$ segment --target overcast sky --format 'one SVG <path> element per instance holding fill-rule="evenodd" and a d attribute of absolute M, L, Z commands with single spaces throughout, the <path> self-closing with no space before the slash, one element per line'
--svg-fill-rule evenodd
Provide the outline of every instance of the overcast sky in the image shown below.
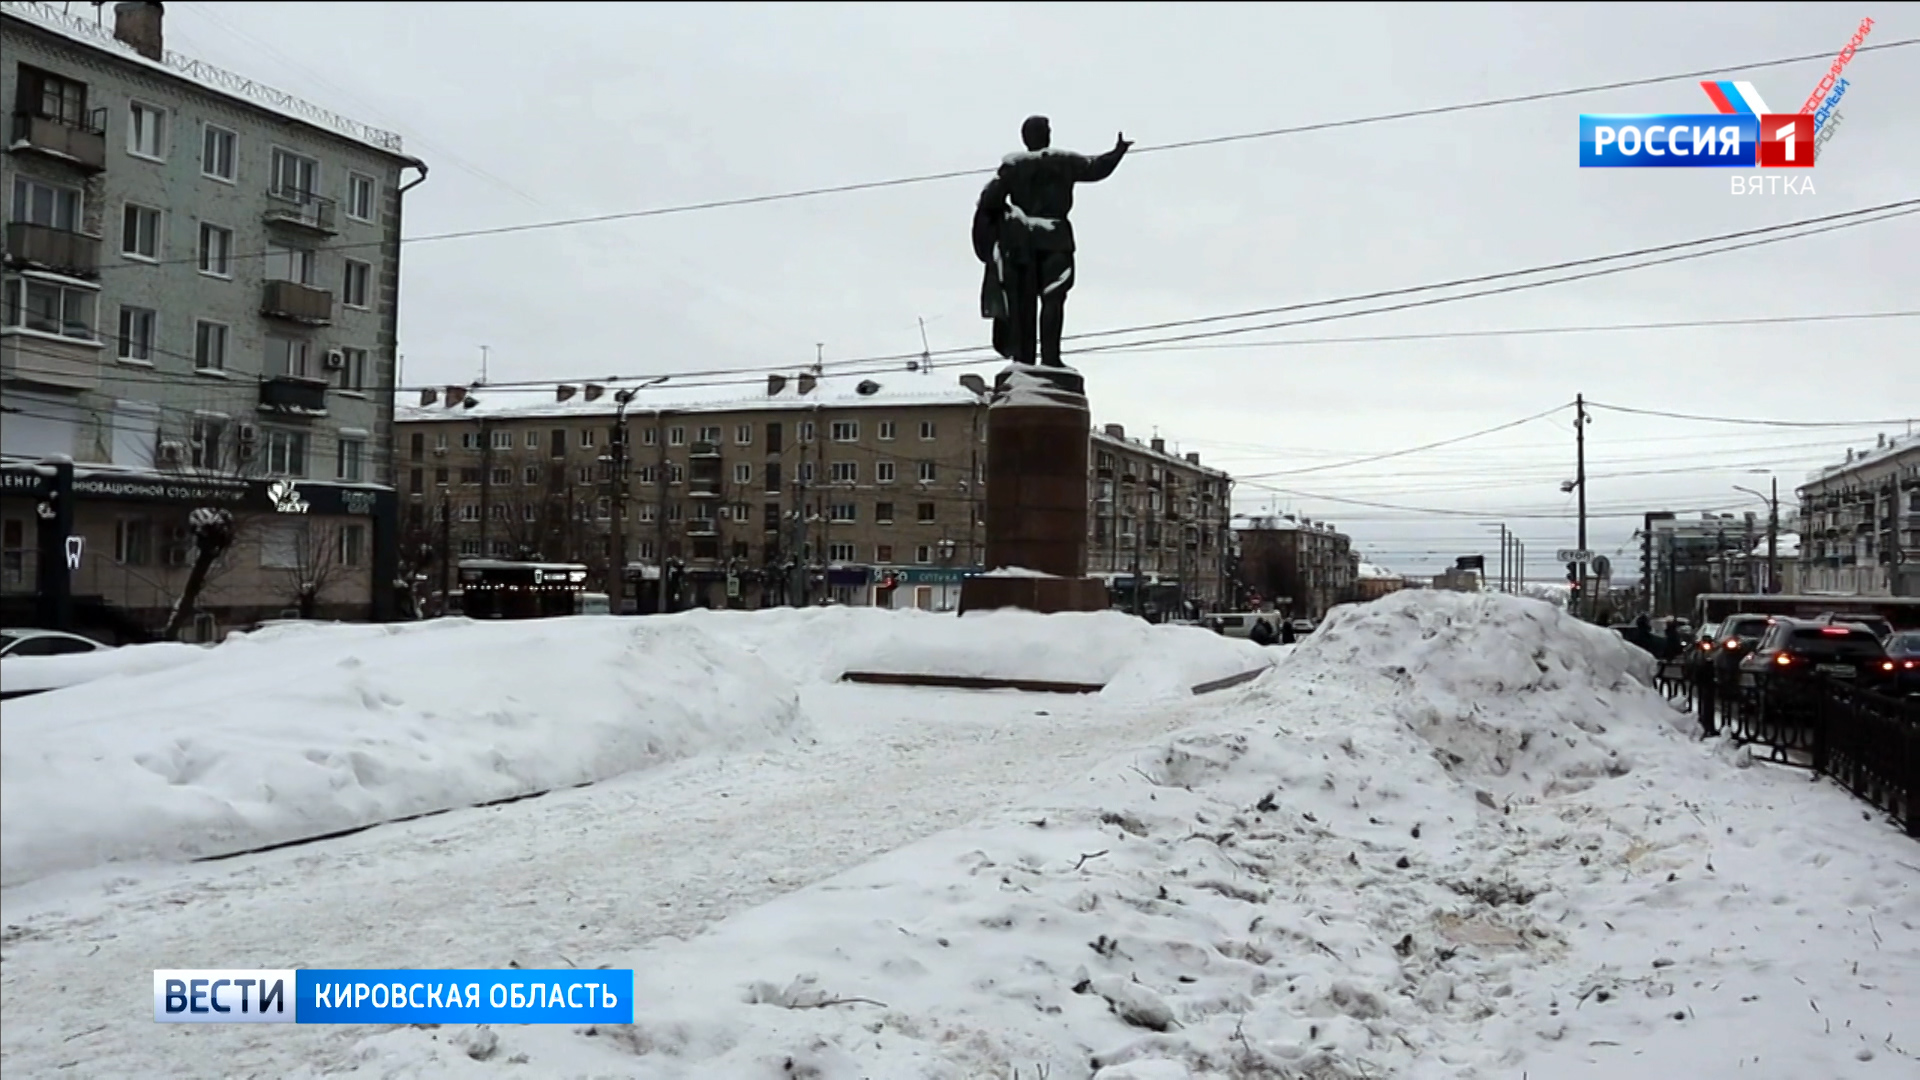
<path fill-rule="evenodd" d="M 1916 195 L 1920 47 L 1860 55 L 1812 195 L 1732 196 L 1727 170 L 1578 170 L 1577 114 L 1713 111 L 1695 81 L 1232 144 L 1141 153 L 1154 145 L 1806 54 L 1834 55 L 1869 15 L 1874 43 L 1920 35 L 1920 5 L 992 5 L 463 4 L 171 3 L 168 44 L 402 135 L 433 173 L 406 201 L 409 237 L 993 166 L 1034 111 L 1052 116 L 1057 145 L 1098 153 L 1122 130 L 1139 146 L 1111 179 L 1077 194 L 1080 277 L 1068 308 L 1068 334 L 1293 304 L 1570 260 L 1856 209 Z M 1920 216 L 1787 243 L 1499 297 L 1224 339 L 1212 347 L 1085 355 L 1096 421 L 1160 435 L 1241 476 L 1299 470 L 1458 436 L 1570 402 L 1577 392 L 1604 403 L 1713 416 L 1811 421 L 1920 417 L 1913 320 L 1300 346 L 1243 344 L 1287 339 L 1873 312 L 1920 308 Z M 921 317 L 934 350 L 985 344 L 968 229 L 979 177 L 823 197 L 407 247 L 403 261 L 403 383 L 471 382 L 487 344 L 494 381 L 808 363 L 918 350 Z M 1380 563 L 1428 573 L 1465 551 L 1498 551 L 1480 522 L 1505 521 L 1529 542 L 1533 577 L 1556 578 L 1553 549 L 1573 546 L 1571 409 L 1488 438 L 1375 464 L 1242 482 L 1242 509 L 1272 505 L 1337 523 Z M 1589 430 L 1593 549 L 1622 550 L 1644 510 L 1762 506 L 1731 486 L 1793 488 L 1810 468 L 1905 425 L 1832 429 L 1741 427 L 1598 412 Z M 1774 111 L 1797 111 L 1828 61 L 1728 75 L 1753 81 Z M 1460 512 L 1451 518 L 1348 505 L 1311 495 Z"/>

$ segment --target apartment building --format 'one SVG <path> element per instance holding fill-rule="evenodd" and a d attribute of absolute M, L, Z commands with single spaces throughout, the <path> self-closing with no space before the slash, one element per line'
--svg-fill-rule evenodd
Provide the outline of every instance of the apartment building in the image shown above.
<path fill-rule="evenodd" d="M 626 566 L 624 594 L 639 612 L 659 610 L 661 572 L 665 571 L 669 608 L 804 604 L 821 601 L 952 610 L 964 575 L 982 569 L 985 540 L 981 518 L 988 387 L 973 374 L 952 383 L 920 372 L 864 378 L 825 378 L 809 373 L 769 376 L 763 385 L 677 389 L 670 380 L 563 385 L 537 391 L 479 386 L 430 389 L 397 410 L 406 550 L 419 556 L 415 573 L 426 591 L 448 588 L 459 559 L 479 557 L 583 563 L 593 588 L 605 589 L 614 566 Z"/>
<path fill-rule="evenodd" d="M 1352 555 L 1350 538 L 1330 524 L 1288 515 L 1252 515 L 1235 524 L 1240 552 L 1240 577 L 1244 586 L 1279 611 L 1296 618 L 1321 619 L 1332 607 L 1355 598 L 1356 565 Z"/>
<path fill-rule="evenodd" d="M 1088 573 L 1107 578 L 1119 607 L 1133 609 L 1135 588 L 1141 589 L 1140 609 L 1173 612 L 1183 601 L 1202 611 L 1218 610 L 1227 604 L 1232 576 L 1230 527 L 1232 480 L 1228 473 L 1202 465 L 1199 453 L 1173 454 L 1159 436 L 1144 442 L 1128 437 L 1122 424 L 1108 424 L 1092 432 Z"/>
<path fill-rule="evenodd" d="M 51 574 L 89 607 L 153 629 L 173 607 L 191 563 L 190 511 L 208 505 L 235 513 L 239 538 L 211 575 L 197 605 L 201 636 L 292 609 L 303 588 L 319 590 L 301 609 L 322 616 L 361 618 L 392 615 L 397 542 L 390 458 L 402 194 L 426 175 L 393 134 L 371 129 L 246 78 L 165 50 L 162 3 L 119 3 L 106 13 L 66 14 L 67 5 L 7 2 L 0 9 L 0 111 L 9 127 L 0 185 L 5 197 L 4 325 L 0 327 L 0 463 L 4 551 L 0 580 L 13 619 L 34 620 L 32 595 L 47 593 Z M 42 523 L 62 496 L 71 501 L 71 536 L 55 536 Z M 63 457 L 75 463 L 71 489 L 52 463 Z"/>
<path fill-rule="evenodd" d="M 1848 451 L 1845 460 L 1814 472 L 1797 491 L 1799 503 L 1799 588 L 1805 592 L 1862 596 L 1920 596 L 1920 436 L 1889 437 L 1882 435 L 1874 446 Z"/>
<path fill-rule="evenodd" d="M 452 589 L 459 559 L 485 558 L 584 563 L 592 588 L 605 589 L 613 566 L 626 565 L 624 595 L 640 612 L 659 611 L 663 569 L 669 606 L 755 607 L 820 602 L 955 611 L 964 576 L 986 570 L 983 515 L 989 387 L 977 374 L 950 381 L 923 373 L 830 378 L 806 372 L 745 386 L 676 388 L 671 379 L 523 389 L 480 386 L 430 389 L 397 410 L 404 543 L 424 593 Z M 1231 480 L 1225 474 L 1110 428 L 1091 437 L 1090 570 L 1130 578 L 1135 565 L 1213 606 L 1219 600 Z"/>

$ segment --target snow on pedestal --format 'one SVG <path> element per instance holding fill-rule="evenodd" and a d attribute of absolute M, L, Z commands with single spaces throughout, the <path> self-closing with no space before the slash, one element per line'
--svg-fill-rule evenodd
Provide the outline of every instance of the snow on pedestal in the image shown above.
<path fill-rule="evenodd" d="M 990 409 L 1043 407 L 1087 409 L 1084 378 L 1077 370 L 1063 366 L 1057 367 L 1011 363 L 996 376 Z"/>

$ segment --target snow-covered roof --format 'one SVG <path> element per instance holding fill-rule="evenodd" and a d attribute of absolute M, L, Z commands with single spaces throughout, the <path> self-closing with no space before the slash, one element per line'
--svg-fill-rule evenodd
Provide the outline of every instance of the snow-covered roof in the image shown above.
<path fill-rule="evenodd" d="M 1357 570 L 1357 577 L 1362 580 L 1402 580 L 1402 575 L 1383 567 L 1363 560 L 1359 564 Z"/>
<path fill-rule="evenodd" d="M 1252 531 L 1306 531 L 1339 535 L 1339 530 L 1331 523 L 1323 521 L 1317 522 L 1307 519 L 1301 519 L 1291 514 L 1247 514 L 1235 516 L 1235 528 Z"/>
<path fill-rule="evenodd" d="M 1799 557 L 1801 542 L 1799 534 L 1791 532 L 1780 532 L 1776 538 L 1776 549 L 1779 557 L 1785 559 Z M 1755 557 L 1765 558 L 1768 553 L 1768 542 L 1763 538 L 1756 544 L 1751 553 Z"/>
<path fill-rule="evenodd" d="M 1856 451 L 1849 450 L 1845 460 L 1816 469 L 1806 475 L 1810 484 L 1838 478 L 1902 454 L 1920 451 L 1920 436 L 1903 435 L 1886 438 L 1884 443 Z"/>
<path fill-rule="evenodd" d="M 772 380 L 749 385 L 676 387 L 671 380 L 609 379 L 598 382 L 533 386 L 457 387 L 438 390 L 434 404 L 396 403 L 395 422 L 472 421 L 479 419 L 610 419 L 620 407 L 617 396 L 622 390 L 633 390 L 628 416 L 648 416 L 659 412 L 708 413 L 760 410 L 824 410 L 981 405 L 987 399 L 971 387 L 924 374 L 902 372 L 897 375 L 780 377 L 777 391 Z"/>
<path fill-rule="evenodd" d="M 0 12 L 62 37 L 75 44 L 110 54 L 118 61 L 191 82 L 199 88 L 294 121 L 305 123 L 393 155 L 405 156 L 400 134 L 377 129 L 320 107 L 274 87 L 170 50 L 164 52 L 164 61 L 148 59 L 114 36 L 111 27 L 67 12 L 62 5 L 21 0 L 5 0 L 0 3 Z"/>
<path fill-rule="evenodd" d="M 1095 443 L 1102 443 L 1142 457 L 1157 460 L 1168 465 L 1191 471 L 1196 471 L 1223 479 L 1229 479 L 1231 475 L 1223 470 L 1205 465 L 1182 456 L 1177 452 L 1166 450 L 1155 450 L 1151 444 L 1126 436 L 1117 436 L 1102 427 L 1095 427 L 1091 433 Z"/>

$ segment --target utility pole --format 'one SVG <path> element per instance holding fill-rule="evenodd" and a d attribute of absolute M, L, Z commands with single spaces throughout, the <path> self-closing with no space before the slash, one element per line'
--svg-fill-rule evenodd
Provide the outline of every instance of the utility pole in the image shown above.
<path fill-rule="evenodd" d="M 483 417 L 479 422 L 479 432 L 481 459 L 480 476 L 479 539 L 481 557 L 488 557 L 489 548 L 487 543 L 491 498 L 492 445 L 490 423 Z"/>
<path fill-rule="evenodd" d="M 655 561 L 657 572 L 657 612 L 664 615 L 669 613 L 667 552 L 668 548 L 668 511 L 670 467 L 667 452 L 669 433 L 665 423 L 668 413 L 664 410 L 656 410 L 654 416 L 656 433 L 655 438 L 657 450 L 656 477 L 657 500 L 656 515 L 656 540 Z"/>
<path fill-rule="evenodd" d="M 629 496 L 628 471 L 628 432 L 626 422 L 626 412 L 633 399 L 634 390 L 627 389 L 616 392 L 617 407 L 615 422 L 610 434 L 612 455 L 613 511 L 610 532 L 610 570 L 608 583 L 609 609 L 615 615 L 622 614 L 624 595 L 626 558 L 624 524 Z"/>
<path fill-rule="evenodd" d="M 1778 502 L 1778 481 L 1776 476 L 1771 478 L 1769 507 L 1768 542 L 1768 567 L 1769 571 L 1766 592 L 1772 594 L 1781 592 L 1778 552 L 1779 511 Z M 1895 541 L 1897 548 L 1899 537 L 1896 528 Z"/>
<path fill-rule="evenodd" d="M 1577 547 L 1582 556 L 1578 566 L 1578 577 L 1580 588 L 1580 611 L 1575 613 L 1577 617 L 1585 617 L 1591 610 L 1588 582 L 1588 565 L 1585 558 L 1587 543 L 1587 498 L 1585 462 L 1585 444 L 1584 429 L 1588 421 L 1583 394 L 1576 394 L 1576 475 L 1575 482 L 1578 494 L 1578 518 Z"/>
<path fill-rule="evenodd" d="M 441 492 L 440 516 L 441 548 L 440 571 L 441 598 L 440 611 L 441 616 L 450 614 L 452 580 L 452 573 L 455 557 L 451 535 L 452 517 L 451 504 L 447 493 L 449 489 L 444 487 Z"/>

